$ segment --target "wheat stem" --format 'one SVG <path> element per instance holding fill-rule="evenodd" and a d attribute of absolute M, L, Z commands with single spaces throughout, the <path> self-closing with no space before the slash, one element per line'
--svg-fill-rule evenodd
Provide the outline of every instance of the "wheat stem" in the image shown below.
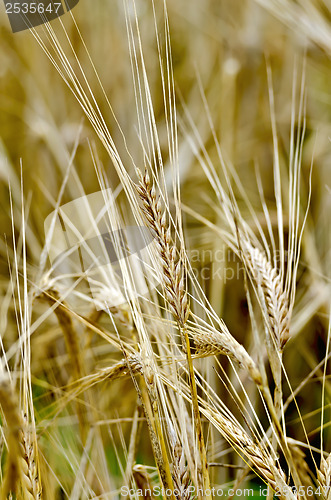
<path fill-rule="evenodd" d="M 71 374 L 74 380 L 78 380 L 82 378 L 84 373 L 82 366 L 82 351 L 80 348 L 77 333 L 70 314 L 69 309 L 61 299 L 59 293 L 54 288 L 43 293 L 45 299 L 54 307 L 55 305 L 54 311 L 62 330 L 66 347 L 70 361 L 70 368 Z M 87 437 L 88 427 L 87 416 L 85 411 L 82 411 L 81 405 L 77 403 L 76 408 L 78 419 L 81 438 L 83 443 L 84 443 Z"/>

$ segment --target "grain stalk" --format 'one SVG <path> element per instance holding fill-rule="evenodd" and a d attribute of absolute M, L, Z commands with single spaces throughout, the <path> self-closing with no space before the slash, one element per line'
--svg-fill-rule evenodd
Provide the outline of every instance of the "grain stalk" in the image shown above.
<path fill-rule="evenodd" d="M 66 347 L 70 361 L 70 370 L 73 380 L 79 380 L 83 377 L 84 371 L 82 367 L 81 354 L 77 333 L 72 320 L 69 309 L 61 299 L 58 291 L 54 289 L 51 289 L 44 292 L 43 296 L 53 308 L 55 305 L 54 312 L 60 325 L 64 338 Z M 86 412 L 82 410 L 81 405 L 77 402 L 76 407 L 81 438 L 83 443 L 84 443 L 87 437 L 88 425 Z"/>
<path fill-rule="evenodd" d="M 134 464 L 137 453 L 138 447 L 138 443 L 141 435 L 143 410 L 138 400 L 138 402 L 134 412 L 132 425 L 131 430 L 127 456 L 124 476 L 126 485 L 130 488 L 130 485 L 133 469 Z M 125 497 L 127 500 L 128 496 Z"/>
<path fill-rule="evenodd" d="M 162 459 L 162 465 L 163 483 L 166 488 L 166 492 L 170 490 L 171 494 L 166 494 L 167 498 L 171 498 L 171 500 L 175 500 L 173 484 L 168 457 L 165 439 L 162 427 L 157 390 L 154 372 L 154 368 L 149 357 L 146 353 L 142 357 L 142 361 L 144 378 L 148 395 L 148 403 L 150 403 L 152 415 L 155 428 L 155 433 L 158 438 L 159 449 L 159 453 L 161 453 Z"/>
<path fill-rule="evenodd" d="M 142 384 L 141 391 L 136 385 L 136 389 L 142 405 L 144 412 L 148 429 L 154 457 L 158 470 L 161 483 L 165 490 L 171 492 L 171 494 L 165 497 L 175 500 L 173 493 L 173 484 L 168 460 L 161 426 L 157 412 L 157 408 L 153 407 L 153 401 L 151 401 L 150 388 L 150 382 L 144 377 L 145 384 Z"/>

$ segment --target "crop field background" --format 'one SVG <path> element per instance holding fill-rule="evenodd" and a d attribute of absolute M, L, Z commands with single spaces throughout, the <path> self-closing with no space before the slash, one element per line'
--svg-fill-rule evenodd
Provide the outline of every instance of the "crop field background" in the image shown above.
<path fill-rule="evenodd" d="M 225 498 L 331 499 L 330 361 L 331 315 L 331 3 L 327 0 L 81 0 L 73 10 L 49 23 L 13 34 L 2 2 L 0 13 L 0 499 L 146 499 L 183 500 Z"/>

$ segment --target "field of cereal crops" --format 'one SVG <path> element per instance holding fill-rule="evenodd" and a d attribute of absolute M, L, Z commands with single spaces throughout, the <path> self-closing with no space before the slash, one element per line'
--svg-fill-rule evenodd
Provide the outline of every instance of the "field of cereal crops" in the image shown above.
<path fill-rule="evenodd" d="M 331 311 L 331 4 L 326 0 L 129 0 L 79 1 L 75 7 L 52 21 L 16 31 L 18 19 L 7 13 L 48 2 L 1 4 L 0 21 L 0 418 L 0 499 L 118 499 L 209 500 L 219 498 L 331 499 L 330 368 Z"/>

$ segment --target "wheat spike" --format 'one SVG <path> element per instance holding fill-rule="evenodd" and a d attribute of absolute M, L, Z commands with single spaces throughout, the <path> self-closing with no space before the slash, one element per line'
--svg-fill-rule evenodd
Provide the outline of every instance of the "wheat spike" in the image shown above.
<path fill-rule="evenodd" d="M 251 377 L 258 386 L 262 386 L 262 377 L 255 363 L 246 350 L 231 334 L 223 322 L 221 331 L 217 330 L 195 330 L 193 334 L 197 357 L 203 357 L 220 354 L 229 356 L 232 359 L 247 370 Z"/>
<path fill-rule="evenodd" d="M 129 355 L 126 359 L 124 358 L 110 367 L 106 367 L 98 370 L 96 372 L 86 376 L 74 383 L 72 391 L 69 395 L 74 395 L 75 397 L 97 384 L 107 380 L 109 382 L 133 374 L 142 374 L 142 364 L 139 355 Z"/>
<path fill-rule="evenodd" d="M 36 444 L 34 438 L 33 432 L 29 430 L 27 422 L 25 420 L 21 432 L 21 438 L 20 442 L 21 452 L 21 461 L 20 459 L 22 475 L 21 477 L 23 488 L 26 494 L 26 498 L 30 500 L 40 500 L 42 497 L 42 492 L 39 479 L 38 464 L 36 454 Z"/>
<path fill-rule="evenodd" d="M 181 327 L 185 325 L 190 314 L 190 310 L 187 292 L 184 287 L 184 275 L 181 261 L 176 259 L 177 252 L 175 247 L 172 242 L 170 226 L 166 228 L 166 213 L 162 211 L 160 202 L 156 195 L 155 187 L 151 181 L 147 171 L 145 175 L 141 175 L 140 182 L 137 187 L 138 193 L 143 203 L 143 210 L 147 220 L 153 232 L 158 245 L 162 262 L 165 288 L 167 299 L 175 317 Z"/>
<path fill-rule="evenodd" d="M 219 425 L 219 429 L 225 438 L 248 458 L 273 490 L 279 490 L 281 494 L 280 498 L 293 499 L 296 498 L 291 491 L 286 489 L 286 478 L 283 472 L 276 468 L 271 458 L 261 447 L 256 444 L 244 430 L 222 415 L 217 413 L 214 417 Z"/>
<path fill-rule="evenodd" d="M 243 258 L 253 279 L 262 292 L 272 334 L 279 350 L 283 350 L 284 347 L 289 338 L 289 307 L 287 295 L 283 290 L 282 283 L 279 273 L 271 264 L 264 253 L 259 248 L 255 247 L 245 239 L 242 244 Z"/>
<path fill-rule="evenodd" d="M 29 431 L 26 421 L 22 418 L 17 399 L 12 387 L 10 380 L 7 378 L 3 378 L 0 382 L 0 402 L 7 426 L 7 436 L 8 454 L 6 464 L 6 469 L 1 491 L 1 499 L 5 499 L 11 493 L 17 493 L 19 481 L 21 484 L 23 498 L 29 500 L 40 500 L 42 495 L 39 477 L 37 460 L 35 450 L 36 445 L 33 439 L 33 433 Z"/>
<path fill-rule="evenodd" d="M 327 456 L 326 460 L 323 456 L 321 458 L 320 469 L 318 472 L 318 480 L 322 490 L 324 496 L 326 500 L 330 500 L 331 498 L 331 453 Z"/>
<path fill-rule="evenodd" d="M 189 473 L 185 463 L 185 458 L 181 444 L 178 441 L 174 447 L 174 451 L 173 470 L 172 475 L 174 484 L 175 494 L 176 500 L 192 500 L 196 497 L 192 495 L 192 493 L 188 489 L 191 483 Z"/>
<path fill-rule="evenodd" d="M 89 385 L 97 383 L 101 381 L 106 380 L 111 381 L 126 376 L 131 374 L 129 373 L 138 374 L 142 374 L 142 365 L 140 357 L 137 355 L 131 355 L 126 358 L 124 358 L 117 363 L 111 367 L 104 368 L 99 370 L 96 374 L 85 377 Z"/>

